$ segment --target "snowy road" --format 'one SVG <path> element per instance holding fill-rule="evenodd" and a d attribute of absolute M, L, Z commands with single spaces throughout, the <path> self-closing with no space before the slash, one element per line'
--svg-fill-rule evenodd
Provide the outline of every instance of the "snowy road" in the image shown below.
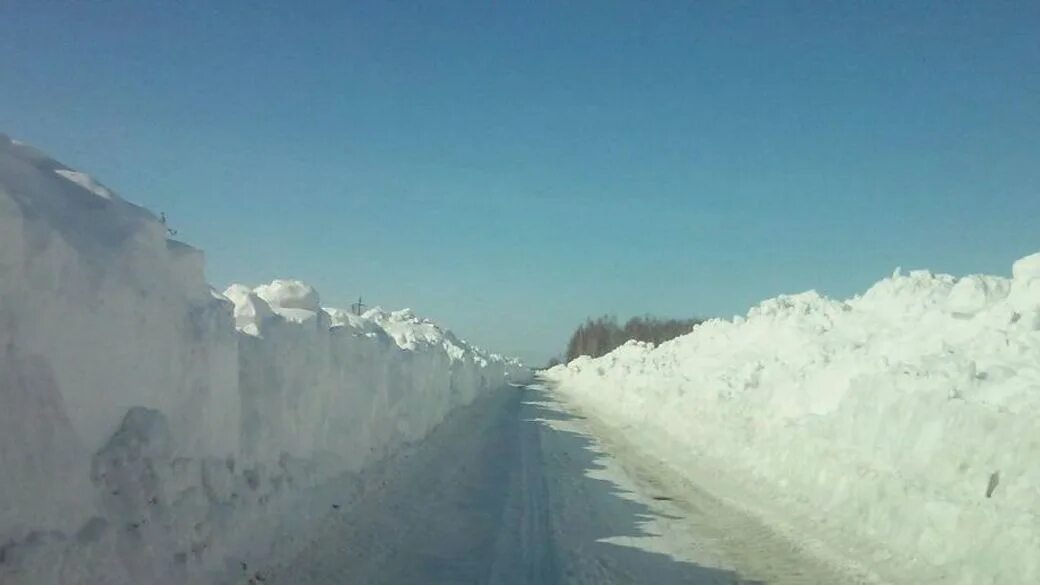
<path fill-rule="evenodd" d="M 723 507 L 701 492 L 672 478 L 659 465 L 627 455 L 623 441 L 608 436 L 596 423 L 569 412 L 544 390 L 534 387 L 496 394 L 456 413 L 419 447 L 402 456 L 352 502 L 332 511 L 303 553 L 287 564 L 251 576 L 255 582 L 290 585 L 371 584 L 654 584 L 830 584 L 851 583 L 800 557 L 792 548 L 753 521 Z"/>

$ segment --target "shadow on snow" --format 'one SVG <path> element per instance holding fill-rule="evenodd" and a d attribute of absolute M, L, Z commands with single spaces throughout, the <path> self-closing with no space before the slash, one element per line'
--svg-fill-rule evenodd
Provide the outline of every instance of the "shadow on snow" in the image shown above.
<path fill-rule="evenodd" d="M 335 511 L 309 537 L 310 543 L 295 559 L 260 576 L 267 585 L 284 584 L 303 585 L 364 584 L 394 585 L 475 584 L 512 585 L 601 584 L 693 584 L 702 585 L 763 584 L 744 580 L 731 571 L 708 567 L 644 549 L 653 538 L 644 526 L 652 520 L 676 520 L 634 500 L 614 482 L 590 476 L 602 470 L 599 451 L 586 435 L 557 428 L 577 418 L 555 408 L 537 387 L 499 391 L 455 412 L 423 441 L 378 470 L 369 472 L 361 494 Z"/>
<path fill-rule="evenodd" d="M 641 545 L 655 536 L 645 525 L 656 519 L 677 521 L 683 518 L 655 510 L 635 499 L 632 493 L 610 480 L 592 477 L 607 469 L 602 462 L 605 455 L 592 438 L 581 432 L 563 428 L 558 424 L 585 419 L 562 410 L 546 398 L 545 391 L 536 387 L 527 389 L 524 406 L 529 410 L 522 424 L 539 426 L 546 440 L 568 456 L 570 465 L 554 471 L 567 475 L 561 481 L 578 483 L 568 491 L 588 496 L 588 509 L 607 511 L 611 513 L 596 516 L 579 535 L 571 535 L 567 526 L 554 526 L 555 549 L 560 553 L 558 572 L 552 583 L 594 583 L 598 582 L 713 585 L 765 585 L 763 581 L 748 580 L 729 570 L 709 567 L 675 558 L 667 554 L 645 550 Z M 548 490 L 550 499 L 558 495 L 561 488 Z M 671 500 L 667 495 L 651 496 L 656 500 Z M 545 481 L 556 483 L 551 473 Z"/>

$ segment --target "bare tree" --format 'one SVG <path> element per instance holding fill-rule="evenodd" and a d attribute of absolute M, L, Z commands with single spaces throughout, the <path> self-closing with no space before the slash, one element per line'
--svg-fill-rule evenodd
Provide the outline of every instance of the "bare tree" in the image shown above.
<path fill-rule="evenodd" d="M 659 344 L 690 332 L 697 325 L 703 322 L 703 319 L 662 319 L 648 315 L 629 319 L 623 326 L 619 325 L 615 316 L 605 315 L 595 319 L 590 318 L 580 325 L 572 335 L 567 345 L 565 356 L 567 361 L 583 355 L 599 357 L 608 353 L 631 339 Z"/>

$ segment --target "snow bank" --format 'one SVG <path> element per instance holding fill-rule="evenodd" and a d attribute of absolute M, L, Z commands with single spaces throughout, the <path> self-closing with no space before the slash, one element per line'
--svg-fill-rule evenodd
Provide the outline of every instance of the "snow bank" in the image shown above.
<path fill-rule="evenodd" d="M 410 316 L 355 316 L 320 308 L 318 291 L 298 281 L 277 281 L 255 288 L 236 285 L 219 295 L 204 281 L 202 252 L 167 238 L 166 229 L 151 212 L 125 201 L 93 179 L 0 134 L 0 583 L 203 583 L 243 559 L 263 556 L 288 517 L 304 530 L 307 519 L 289 513 L 328 479 L 357 473 L 405 442 L 419 440 L 453 408 L 526 373 L 518 363 L 482 352 L 427 321 Z"/>
<path fill-rule="evenodd" d="M 894 562 L 950 584 L 1040 583 L 1040 425 L 1040 253 L 1016 261 L 1012 278 L 976 275 L 959 278 L 922 271 L 892 275 L 856 298 L 838 302 L 811 292 L 769 299 L 733 321 L 713 320 L 658 348 L 632 342 L 599 359 L 579 358 L 546 374 L 560 389 L 613 425 L 628 427 L 626 435 L 678 467 L 709 469 L 733 480 L 729 485 L 760 486 L 756 511 L 792 517 L 804 528 L 851 554 L 872 550 L 878 565 Z"/>

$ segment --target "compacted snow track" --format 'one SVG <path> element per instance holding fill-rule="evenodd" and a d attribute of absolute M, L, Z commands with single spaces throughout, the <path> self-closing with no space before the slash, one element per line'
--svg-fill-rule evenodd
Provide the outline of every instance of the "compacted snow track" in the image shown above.
<path fill-rule="evenodd" d="M 594 437 L 590 430 L 603 434 L 602 428 L 561 406 L 545 389 L 533 386 L 492 394 L 455 413 L 418 446 L 405 451 L 368 478 L 359 496 L 334 508 L 299 556 L 283 566 L 243 571 L 239 582 L 310 585 L 329 584 L 538 584 L 575 583 L 734 584 L 741 583 L 840 584 L 854 581 L 831 574 L 753 521 L 721 505 L 694 488 L 672 480 L 662 466 L 626 453 L 622 437 Z"/>

